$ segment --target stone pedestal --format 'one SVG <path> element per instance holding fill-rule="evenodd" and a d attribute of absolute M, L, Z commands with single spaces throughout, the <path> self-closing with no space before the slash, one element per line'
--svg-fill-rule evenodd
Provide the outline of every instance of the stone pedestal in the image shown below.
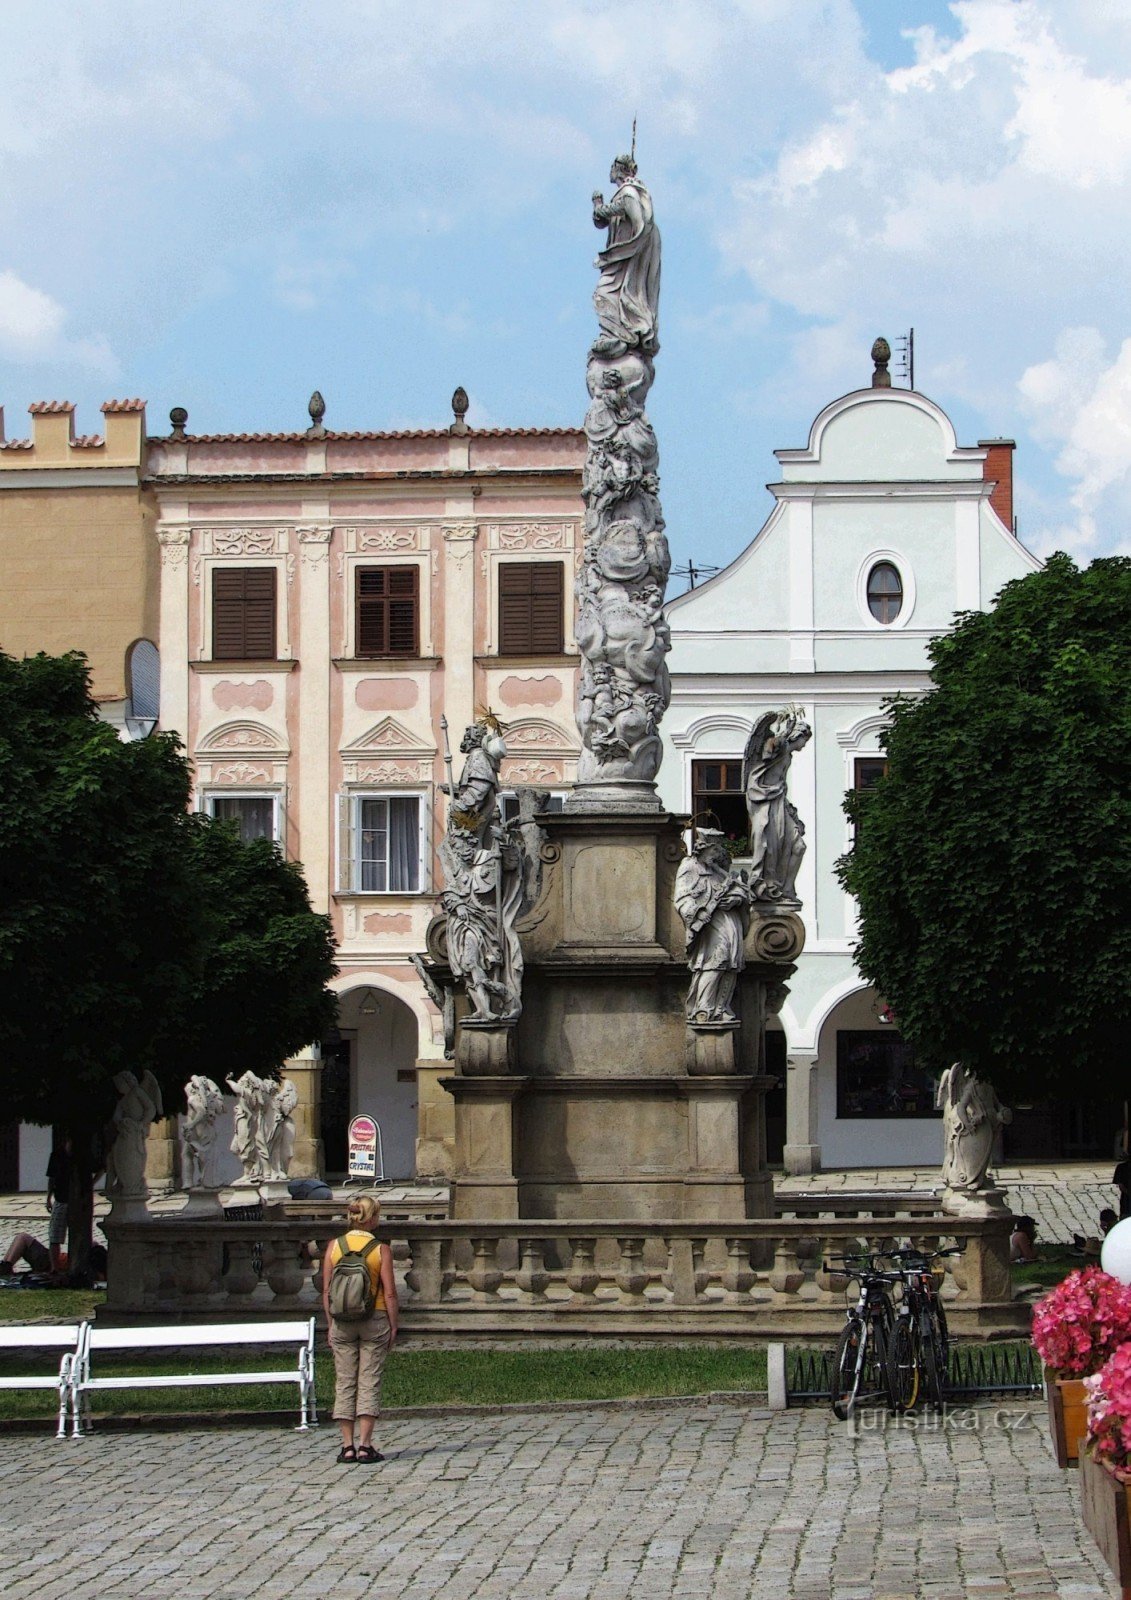
<path fill-rule="evenodd" d="M 800 920 L 776 908 L 756 915 L 747 942 L 747 965 L 736 994 L 737 1023 L 687 1023 L 685 1006 L 689 982 L 683 925 L 674 907 L 674 879 L 683 854 L 683 819 L 641 808 L 590 810 L 588 790 L 563 813 L 542 818 L 541 893 L 518 927 L 524 954 L 523 1011 L 516 1025 L 458 1021 L 455 1074 L 441 1080 L 454 1099 L 453 1216 L 458 1219 L 559 1218 L 630 1220 L 741 1218 L 772 1213 L 772 1186 L 765 1165 L 764 1095 L 772 1080 L 763 1074 L 766 997 L 788 977 L 802 938 Z"/>
<path fill-rule="evenodd" d="M 185 1205 L 177 1214 L 181 1220 L 222 1220 L 223 1210 L 219 1189 L 196 1187 L 186 1191 Z"/>
<path fill-rule="evenodd" d="M 415 1170 L 418 1181 L 444 1183 L 450 1180 L 453 1171 L 455 1136 L 454 1103 L 443 1085 L 452 1068 L 449 1062 L 421 1058 L 417 1060 L 418 1119 Z"/>
<path fill-rule="evenodd" d="M 321 1078 L 323 1063 L 319 1045 L 311 1045 L 285 1061 L 285 1076 L 294 1083 L 298 1098 L 292 1114 L 296 1132 L 294 1149 L 288 1174 L 293 1178 L 322 1177 L 324 1170 L 324 1154 L 321 1136 Z"/>
<path fill-rule="evenodd" d="M 151 1124 L 146 1140 L 146 1182 L 151 1193 L 166 1193 L 179 1187 L 181 1179 L 181 1158 L 177 1117 L 174 1115 L 158 1120 Z"/>
<path fill-rule="evenodd" d="M 786 1137 L 783 1154 L 784 1168 L 789 1175 L 807 1175 L 821 1170 L 821 1150 L 817 1141 L 819 1072 L 815 1053 L 792 1050 L 788 1056 L 786 1086 Z"/>
<path fill-rule="evenodd" d="M 523 1087 L 523 1080 L 515 1077 L 459 1076 L 440 1080 L 455 1100 L 455 1122 L 456 1132 L 452 1194 L 452 1215 L 455 1219 L 511 1220 L 520 1216 L 515 1171 L 514 1100 Z"/>

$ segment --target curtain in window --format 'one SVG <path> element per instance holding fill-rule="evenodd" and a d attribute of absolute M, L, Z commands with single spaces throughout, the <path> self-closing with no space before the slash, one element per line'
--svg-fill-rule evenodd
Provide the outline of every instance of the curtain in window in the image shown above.
<path fill-rule="evenodd" d="M 391 796 L 387 797 L 362 797 L 358 803 L 358 862 L 359 888 L 364 892 L 416 892 L 419 887 L 419 797 Z"/>
<path fill-rule="evenodd" d="M 236 820 L 239 824 L 241 839 L 245 842 L 260 838 L 275 839 L 274 800 L 269 796 L 215 796 L 212 801 L 212 815 L 219 820 Z"/>

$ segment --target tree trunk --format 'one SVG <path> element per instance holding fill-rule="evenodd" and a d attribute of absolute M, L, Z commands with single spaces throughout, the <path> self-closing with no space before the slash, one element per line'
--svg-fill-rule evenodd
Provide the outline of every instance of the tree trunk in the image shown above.
<path fill-rule="evenodd" d="M 69 1132 L 72 1143 L 72 1162 L 68 1209 L 68 1263 L 70 1279 L 75 1284 L 88 1285 L 94 1281 L 90 1265 L 90 1253 L 93 1231 L 93 1186 L 95 1175 L 101 1168 L 100 1135 L 88 1125 L 70 1127 Z"/>

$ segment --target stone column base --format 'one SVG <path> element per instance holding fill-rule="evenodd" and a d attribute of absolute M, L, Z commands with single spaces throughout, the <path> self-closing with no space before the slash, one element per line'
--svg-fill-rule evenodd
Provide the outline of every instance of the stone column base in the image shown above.
<path fill-rule="evenodd" d="M 493 1077 L 512 1073 L 516 1063 L 515 1034 L 516 1019 L 502 1020 L 478 1018 L 464 1018 L 459 1025 L 455 1058 L 458 1071 L 466 1077 Z"/>

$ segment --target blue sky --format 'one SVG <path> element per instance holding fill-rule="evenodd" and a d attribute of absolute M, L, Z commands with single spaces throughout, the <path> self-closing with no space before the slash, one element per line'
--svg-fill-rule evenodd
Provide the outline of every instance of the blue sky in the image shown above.
<path fill-rule="evenodd" d="M 730 561 L 765 520 L 775 447 L 803 444 L 811 418 L 830 398 L 869 381 L 871 339 L 916 328 L 918 386 L 950 411 L 963 443 L 999 433 L 1016 437 L 1019 533 L 1039 553 L 1066 547 L 1079 557 L 1131 549 L 1131 308 L 1127 267 L 1131 205 L 1131 6 L 1107 0 L 607 0 L 337 0 L 323 7 L 257 0 L 162 9 L 142 0 L 72 0 L 65 6 L 6 0 L 0 79 L 0 391 L 9 437 L 24 435 L 31 400 L 74 399 L 79 431 L 96 431 L 103 398 L 142 394 L 154 433 L 179 403 L 198 432 L 300 428 L 311 389 L 324 393 L 329 427 L 442 426 L 457 383 L 472 395 L 472 422 L 523 425 L 581 422 L 596 247 L 588 204 L 639 113 L 638 156 L 664 236 L 661 353 L 649 408 L 660 440 L 665 510 L 676 563 Z"/>

